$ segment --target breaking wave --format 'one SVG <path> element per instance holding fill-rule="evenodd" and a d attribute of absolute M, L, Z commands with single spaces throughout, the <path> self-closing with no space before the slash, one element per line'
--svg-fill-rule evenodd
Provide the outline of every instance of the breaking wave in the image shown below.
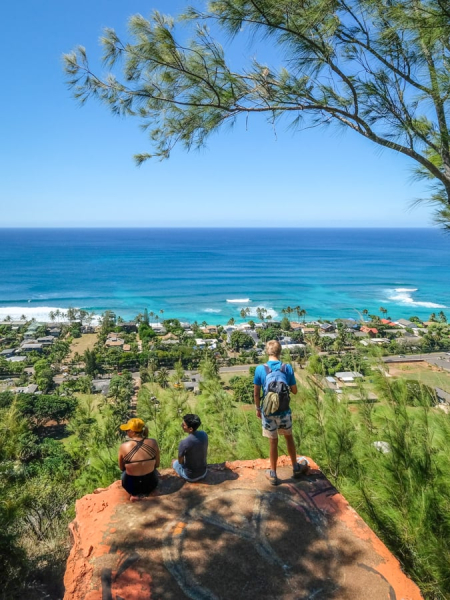
<path fill-rule="evenodd" d="M 419 290 L 416 288 L 398 288 L 390 292 L 391 295 L 387 296 L 389 300 L 396 303 L 413 307 L 436 308 L 446 308 L 448 306 L 428 301 L 420 301 L 414 300 L 411 294 Z"/>
<path fill-rule="evenodd" d="M 250 298 L 244 298 L 242 299 L 227 299 L 226 302 L 229 303 L 237 303 L 239 304 L 252 302 Z"/>

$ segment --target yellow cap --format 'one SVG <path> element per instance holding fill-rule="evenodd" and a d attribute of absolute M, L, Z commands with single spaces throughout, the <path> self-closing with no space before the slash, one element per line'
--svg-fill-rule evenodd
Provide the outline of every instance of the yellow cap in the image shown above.
<path fill-rule="evenodd" d="M 130 430 L 136 432 L 140 432 L 143 430 L 144 426 L 144 421 L 138 418 L 132 418 L 126 424 L 120 425 L 120 429 L 124 431 L 126 431 Z"/>

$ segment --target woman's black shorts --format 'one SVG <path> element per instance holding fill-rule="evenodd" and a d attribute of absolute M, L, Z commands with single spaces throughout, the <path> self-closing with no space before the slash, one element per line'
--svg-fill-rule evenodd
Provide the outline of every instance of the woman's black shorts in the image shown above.
<path fill-rule="evenodd" d="M 158 477 L 155 469 L 150 473 L 144 475 L 136 476 L 129 475 L 124 471 L 121 478 L 123 487 L 131 496 L 148 495 L 158 486 Z"/>

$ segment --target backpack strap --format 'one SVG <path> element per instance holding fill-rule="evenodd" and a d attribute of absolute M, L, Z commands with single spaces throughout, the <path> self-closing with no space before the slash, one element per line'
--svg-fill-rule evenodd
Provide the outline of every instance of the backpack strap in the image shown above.
<path fill-rule="evenodd" d="M 287 372 L 287 365 L 283 363 L 282 364 L 280 368 L 280 371 L 286 374 Z"/>
<path fill-rule="evenodd" d="M 269 373 L 273 372 L 272 371 L 268 364 L 267 363 L 263 365 L 266 373 L 266 377 Z"/>

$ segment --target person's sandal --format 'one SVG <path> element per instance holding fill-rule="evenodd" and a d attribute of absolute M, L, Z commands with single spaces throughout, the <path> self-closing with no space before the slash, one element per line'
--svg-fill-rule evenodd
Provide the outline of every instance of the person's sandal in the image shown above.
<path fill-rule="evenodd" d="M 293 468 L 293 477 L 297 479 L 304 475 L 308 474 L 309 470 L 309 465 L 308 460 L 304 457 L 300 457 Z"/>
<path fill-rule="evenodd" d="M 278 485 L 279 481 L 277 477 L 277 475 L 275 471 L 271 470 L 266 470 L 265 475 L 271 485 L 274 486 Z"/>

